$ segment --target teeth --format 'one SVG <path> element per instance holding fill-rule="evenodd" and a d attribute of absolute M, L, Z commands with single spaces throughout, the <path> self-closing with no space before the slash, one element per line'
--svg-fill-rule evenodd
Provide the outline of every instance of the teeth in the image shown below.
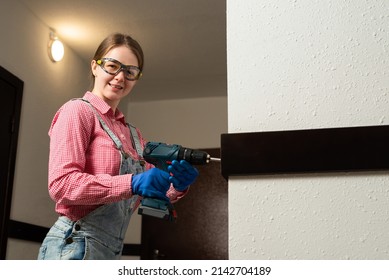
<path fill-rule="evenodd" d="M 118 89 L 122 89 L 122 87 L 118 85 L 114 85 L 110 84 L 111 86 Z"/>

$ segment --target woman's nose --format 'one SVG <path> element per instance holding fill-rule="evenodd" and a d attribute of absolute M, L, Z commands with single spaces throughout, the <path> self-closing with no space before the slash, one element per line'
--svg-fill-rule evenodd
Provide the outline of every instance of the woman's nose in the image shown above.
<path fill-rule="evenodd" d="M 125 78 L 124 70 L 122 68 L 115 76 L 115 78 L 122 80 L 126 79 Z"/>

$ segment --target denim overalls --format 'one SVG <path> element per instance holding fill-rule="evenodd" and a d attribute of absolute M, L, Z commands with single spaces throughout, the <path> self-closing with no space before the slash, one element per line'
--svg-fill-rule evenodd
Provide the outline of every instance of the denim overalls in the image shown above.
<path fill-rule="evenodd" d="M 123 246 L 123 242 L 130 220 L 131 216 L 139 204 L 140 199 L 136 194 L 132 198 L 101 206 L 76 222 L 72 221 L 64 216 L 59 217 L 55 224 L 50 229 L 40 248 L 38 259 L 63 259 L 61 260 L 82 259 L 88 260 L 95 259 L 111 260 L 120 259 Z M 133 174 L 138 174 L 145 171 L 144 162 L 133 159 L 124 153 L 121 142 L 105 123 L 92 105 L 87 100 L 81 99 L 90 105 L 100 122 L 104 130 L 106 131 L 113 141 L 121 155 L 120 175 L 132 173 Z M 133 143 L 139 155 L 142 155 L 142 147 L 136 130 L 133 126 L 129 125 Z"/>

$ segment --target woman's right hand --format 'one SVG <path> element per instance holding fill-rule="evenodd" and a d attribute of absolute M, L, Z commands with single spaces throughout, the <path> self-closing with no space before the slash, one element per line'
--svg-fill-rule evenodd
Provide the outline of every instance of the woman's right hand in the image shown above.
<path fill-rule="evenodd" d="M 132 194 L 139 195 L 143 197 L 149 197 L 156 198 L 164 200 L 169 200 L 166 195 L 166 194 L 170 187 L 169 177 L 171 176 L 168 173 L 157 168 L 153 168 L 143 173 L 137 174 L 132 176 L 132 185 L 131 183 L 132 190 Z"/>

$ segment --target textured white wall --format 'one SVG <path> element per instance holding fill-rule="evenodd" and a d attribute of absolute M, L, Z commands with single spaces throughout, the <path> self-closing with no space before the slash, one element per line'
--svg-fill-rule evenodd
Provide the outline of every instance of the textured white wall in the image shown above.
<path fill-rule="evenodd" d="M 389 86 L 388 72 L 389 66 L 389 2 L 382 0 L 365 1 L 361 0 L 327 1 L 298 0 L 288 1 L 278 0 L 246 1 L 227 0 L 228 117 L 229 132 L 246 132 L 389 124 L 388 102 Z M 387 259 L 389 255 L 389 177 L 385 174 L 367 173 L 291 176 L 241 177 L 229 179 L 229 250 L 231 259 Z"/>

